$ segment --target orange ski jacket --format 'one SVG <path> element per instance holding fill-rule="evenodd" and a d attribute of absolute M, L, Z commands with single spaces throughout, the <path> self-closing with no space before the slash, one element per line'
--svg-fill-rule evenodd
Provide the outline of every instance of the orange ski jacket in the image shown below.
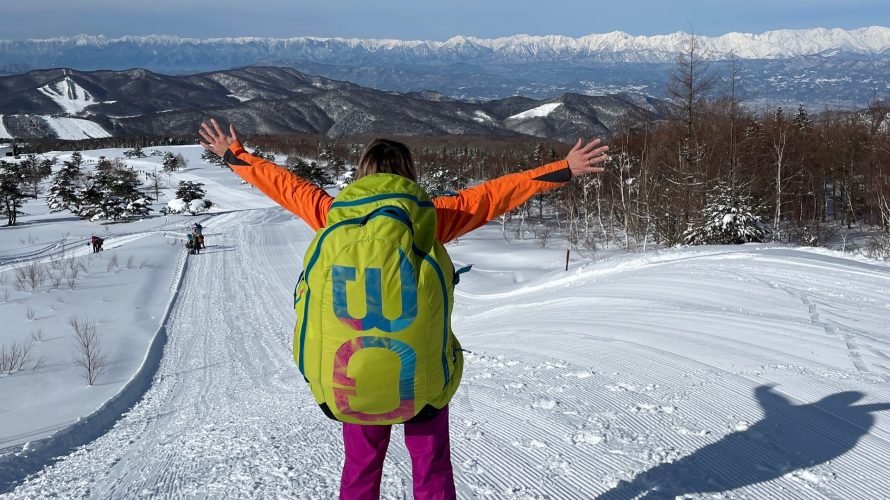
<path fill-rule="evenodd" d="M 444 244 L 485 224 L 497 217 L 516 208 L 536 194 L 560 187 L 572 178 L 566 159 L 536 168 L 503 176 L 461 191 L 452 196 L 440 196 L 433 199 L 437 214 L 437 240 Z M 281 206 L 300 217 L 315 231 L 325 227 L 327 214 L 334 198 L 322 189 L 274 163 L 248 154 L 238 141 L 232 143 L 223 158 L 241 178 L 257 188 Z"/>

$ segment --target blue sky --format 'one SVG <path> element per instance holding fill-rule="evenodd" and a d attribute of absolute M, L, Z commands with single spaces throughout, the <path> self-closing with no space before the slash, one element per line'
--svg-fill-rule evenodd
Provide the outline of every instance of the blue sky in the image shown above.
<path fill-rule="evenodd" d="M 289 37 L 306 35 L 444 40 L 458 34 L 488 38 L 523 33 L 577 36 L 618 30 L 637 35 L 663 34 L 691 30 L 703 35 L 717 35 L 732 31 L 755 32 L 786 28 L 890 26 L 890 0 L 621 0 L 608 2 L 573 0 L 364 0 L 243 0 L 0 0 L 0 39 L 42 38 L 83 33 L 116 36 L 127 34 L 171 34 L 196 37 L 247 36 Z"/>

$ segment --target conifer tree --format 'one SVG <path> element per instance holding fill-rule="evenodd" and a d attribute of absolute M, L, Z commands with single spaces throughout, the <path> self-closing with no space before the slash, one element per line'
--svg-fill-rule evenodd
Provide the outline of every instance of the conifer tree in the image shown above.
<path fill-rule="evenodd" d="M 322 187 L 333 184 L 334 180 L 330 174 L 328 169 L 322 168 L 316 161 L 307 162 L 301 158 L 288 158 L 287 169 L 296 175 L 320 187 Z"/>
<path fill-rule="evenodd" d="M 47 201 L 47 205 L 51 212 L 71 211 L 76 212 L 80 202 L 79 192 L 81 187 L 81 183 L 84 177 L 81 169 L 82 159 L 79 152 L 75 152 L 70 160 L 63 163 L 63 167 L 59 171 L 54 178 Z"/>
<path fill-rule="evenodd" d="M 720 182 L 708 193 L 706 206 L 702 209 L 700 218 L 684 235 L 685 244 L 697 245 L 702 244 L 738 244 L 750 242 L 761 242 L 766 234 L 760 219 L 755 213 L 755 208 L 750 195 L 746 194 L 726 183 Z"/>
<path fill-rule="evenodd" d="M 20 164 L 6 162 L 0 160 L 0 214 L 7 216 L 7 226 L 14 226 L 17 220 L 17 216 L 26 196 L 21 188 L 24 182 L 24 176 Z"/>
<path fill-rule="evenodd" d="M 148 214 L 151 209 L 148 201 L 140 191 L 141 182 L 137 173 L 131 169 L 125 168 L 114 168 L 98 171 L 87 179 L 86 187 L 81 194 L 77 215 L 86 220 L 108 220 L 112 221 L 125 220 L 142 217 Z"/>
<path fill-rule="evenodd" d="M 176 198 L 181 199 L 186 203 L 188 203 L 196 199 L 203 199 L 205 195 L 205 191 L 203 188 L 204 184 L 191 181 L 180 181 L 176 193 Z"/>

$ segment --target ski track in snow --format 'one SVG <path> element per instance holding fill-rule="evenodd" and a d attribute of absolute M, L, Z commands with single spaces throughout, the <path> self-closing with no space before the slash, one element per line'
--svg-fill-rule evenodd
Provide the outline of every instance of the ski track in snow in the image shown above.
<path fill-rule="evenodd" d="M 857 405 L 890 403 L 890 337 L 884 328 L 890 318 L 890 269 L 793 250 L 765 251 L 742 249 L 627 258 L 625 263 L 592 264 L 572 273 L 553 274 L 510 291 L 458 292 L 453 326 L 468 352 L 464 380 L 451 405 L 452 456 L 460 498 L 656 498 L 688 495 L 693 498 L 890 498 L 890 411 L 874 411 L 870 420 L 842 405 L 798 408 L 851 390 L 865 393 Z M 214 245 L 191 260 L 168 326 L 169 341 L 154 383 L 143 399 L 106 434 L 33 476 L 7 496 L 14 498 L 76 497 L 335 498 L 342 459 L 339 425 L 324 418 L 298 374 L 291 355 L 293 316 L 291 295 L 303 253 L 314 235 L 305 225 L 278 209 L 229 213 L 214 218 Z M 410 462 L 397 426 L 384 471 L 382 498 L 410 498 Z M 754 394 L 769 385 L 774 396 L 760 404 Z"/>

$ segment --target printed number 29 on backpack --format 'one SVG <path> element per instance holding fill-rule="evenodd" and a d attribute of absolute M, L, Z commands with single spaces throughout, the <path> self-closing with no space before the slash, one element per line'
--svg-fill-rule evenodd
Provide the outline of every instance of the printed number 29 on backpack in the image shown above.
<path fill-rule="evenodd" d="M 318 404 L 329 417 L 344 422 L 373 425 L 397 424 L 444 407 L 452 399 L 461 379 L 463 360 L 459 345 L 450 328 L 455 270 L 443 246 L 435 240 L 436 211 L 427 194 L 417 184 L 403 177 L 384 173 L 363 177 L 342 191 L 336 198 L 327 216 L 327 227 L 319 231 L 306 253 L 303 275 L 295 290 L 294 305 L 297 317 L 294 340 L 294 357 Z"/>

